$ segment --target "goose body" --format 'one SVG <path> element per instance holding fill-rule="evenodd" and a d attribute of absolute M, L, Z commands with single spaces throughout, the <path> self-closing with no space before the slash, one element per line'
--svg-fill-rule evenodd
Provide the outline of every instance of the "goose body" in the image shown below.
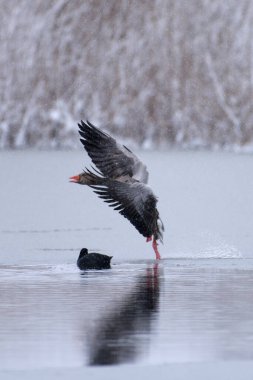
<path fill-rule="evenodd" d="M 164 228 L 157 209 L 157 199 L 152 190 L 147 184 L 148 180 L 148 172 L 146 166 L 125 146 L 117 143 L 115 139 L 92 124 L 88 121 L 85 122 L 81 121 L 78 125 L 81 138 L 80 140 L 96 168 L 92 171 L 87 169 L 80 174 L 69 178 L 71 182 L 86 185 L 92 188 L 97 195 L 122 215 L 129 220 L 132 225 L 149 241 L 153 239 L 152 245 L 156 255 L 156 259 L 160 259 L 160 255 L 157 246 L 157 240 L 162 241 L 162 237 Z"/>

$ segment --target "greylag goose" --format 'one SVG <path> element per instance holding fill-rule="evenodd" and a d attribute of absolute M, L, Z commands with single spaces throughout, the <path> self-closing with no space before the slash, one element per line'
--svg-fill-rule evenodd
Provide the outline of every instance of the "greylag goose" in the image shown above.
<path fill-rule="evenodd" d="M 70 177 L 70 181 L 78 184 L 87 185 L 92 188 L 97 195 L 131 222 L 138 231 L 145 237 L 147 242 L 153 240 L 152 245 L 157 259 L 161 259 L 158 249 L 157 239 L 162 242 L 164 227 L 156 207 L 157 199 L 150 187 L 147 185 L 148 179 L 148 172 L 146 166 L 125 146 L 117 143 L 115 139 L 92 124 L 88 121 L 84 122 L 82 121 L 78 124 L 79 128 L 80 140 L 96 168 L 92 168 L 93 172 L 87 168 L 80 174 Z"/>

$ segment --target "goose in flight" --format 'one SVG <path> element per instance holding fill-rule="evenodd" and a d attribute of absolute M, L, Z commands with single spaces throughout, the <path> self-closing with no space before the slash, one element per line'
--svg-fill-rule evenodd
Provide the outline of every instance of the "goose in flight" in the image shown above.
<path fill-rule="evenodd" d="M 87 168 L 80 174 L 70 177 L 70 181 L 78 184 L 87 185 L 92 188 L 97 195 L 131 222 L 130 223 L 145 237 L 147 242 L 153 240 L 152 245 L 157 259 L 161 258 L 159 253 L 157 240 L 162 241 L 164 227 L 156 207 L 157 199 L 150 187 L 147 185 L 148 179 L 148 172 L 146 167 L 126 146 L 118 144 L 115 139 L 92 124 L 88 121 L 85 122 L 81 121 L 78 125 L 81 138 L 80 140 L 95 166 L 92 171 Z"/>

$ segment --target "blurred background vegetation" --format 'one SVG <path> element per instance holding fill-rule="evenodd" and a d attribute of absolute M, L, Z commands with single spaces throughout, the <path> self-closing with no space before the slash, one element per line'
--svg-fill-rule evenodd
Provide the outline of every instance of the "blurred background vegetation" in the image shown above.
<path fill-rule="evenodd" d="M 95 0 L 91 1 L 73 0 L 0 0 L 0 147 L 5 148 L 28 147 L 62 148 L 79 146 L 76 121 L 87 118 L 111 132 L 144 147 L 158 147 L 172 145 L 191 148 L 195 147 L 241 149 L 253 149 L 253 2 L 249 0 L 150 0 L 144 1 L 122 0 Z"/>

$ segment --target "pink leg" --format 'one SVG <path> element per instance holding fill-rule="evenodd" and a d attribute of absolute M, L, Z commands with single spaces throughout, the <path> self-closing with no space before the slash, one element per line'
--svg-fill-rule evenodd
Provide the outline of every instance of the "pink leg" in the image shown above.
<path fill-rule="evenodd" d="M 153 237 L 153 241 L 152 246 L 154 250 L 156 255 L 156 259 L 159 260 L 161 259 L 161 257 L 158 250 L 158 246 L 157 242 Z"/>
<path fill-rule="evenodd" d="M 146 238 L 146 242 L 148 242 L 152 240 L 152 236 L 150 236 Z"/>

